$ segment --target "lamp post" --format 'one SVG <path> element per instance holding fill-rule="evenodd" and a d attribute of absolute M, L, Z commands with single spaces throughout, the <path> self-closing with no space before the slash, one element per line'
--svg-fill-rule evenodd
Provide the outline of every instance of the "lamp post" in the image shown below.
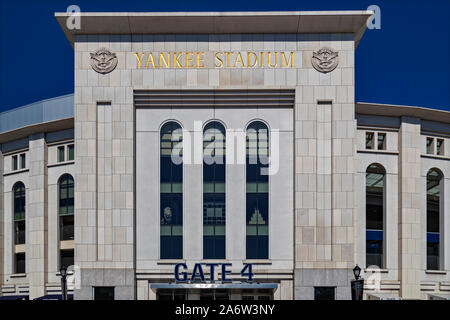
<path fill-rule="evenodd" d="M 355 279 L 355 280 L 359 280 L 360 276 L 361 269 L 357 264 L 353 270 L 353 272 Z"/>
<path fill-rule="evenodd" d="M 363 293 L 364 279 L 360 279 L 360 275 L 361 269 L 357 264 L 353 270 L 353 273 L 355 278 L 356 279 L 351 281 L 351 292 L 352 300 L 363 300 Z"/>
<path fill-rule="evenodd" d="M 61 280 L 61 284 L 62 300 L 67 300 L 67 278 L 66 280 L 67 274 L 67 268 L 64 266 L 63 265 L 60 269 Z"/>

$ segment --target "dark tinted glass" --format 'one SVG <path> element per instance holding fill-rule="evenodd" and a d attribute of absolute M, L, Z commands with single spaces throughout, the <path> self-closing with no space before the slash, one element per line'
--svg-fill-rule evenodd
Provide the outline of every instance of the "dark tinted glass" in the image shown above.
<path fill-rule="evenodd" d="M 13 189 L 14 199 L 14 220 L 16 221 L 25 219 L 25 187 L 23 183 L 19 182 L 14 185 Z"/>
<path fill-rule="evenodd" d="M 268 259 L 269 239 L 268 225 L 269 219 L 269 208 L 268 203 L 269 199 L 268 188 L 268 177 L 267 172 L 268 166 L 269 144 L 269 132 L 267 126 L 261 122 L 257 121 L 250 124 L 246 133 L 246 255 L 247 259 Z"/>
<path fill-rule="evenodd" d="M 384 222 L 384 201 L 385 171 L 383 167 L 377 164 L 371 164 L 366 171 L 366 266 L 370 266 L 374 265 L 383 268 L 383 244 L 384 238 L 383 234 Z"/>
<path fill-rule="evenodd" d="M 433 169 L 428 172 L 427 177 L 427 224 L 426 228 L 427 230 L 427 270 L 439 270 L 440 268 L 440 203 L 440 195 L 442 179 L 442 174 L 436 170 Z"/>
<path fill-rule="evenodd" d="M 71 161 L 69 160 L 74 160 L 74 145 L 69 145 L 68 148 L 68 160 Z"/>
<path fill-rule="evenodd" d="M 60 178 L 59 183 L 59 215 L 70 215 L 74 214 L 74 181 L 72 175 L 66 174 Z"/>
<path fill-rule="evenodd" d="M 26 237 L 25 224 L 25 220 L 14 221 L 14 235 L 15 243 L 16 245 L 21 244 L 25 244 Z"/>
<path fill-rule="evenodd" d="M 211 122 L 206 125 L 204 129 L 203 140 L 203 208 L 203 255 L 204 259 L 225 259 L 226 253 L 225 249 L 226 245 L 225 227 L 226 223 L 225 184 L 225 168 L 226 164 L 225 157 L 225 144 L 226 140 L 225 133 L 225 128 L 218 122 Z"/>
<path fill-rule="evenodd" d="M 114 287 L 94 287 L 94 300 L 114 300 Z"/>
<path fill-rule="evenodd" d="M 315 287 L 314 290 L 314 299 L 317 300 L 335 300 L 335 292 L 336 288 L 334 287 Z"/>
<path fill-rule="evenodd" d="M 182 152 L 182 129 L 176 122 L 168 122 L 161 128 L 160 137 L 160 259 L 181 259 L 183 255 L 182 249 L 183 245 L 182 239 L 183 235 L 182 231 L 183 225 L 183 194 L 182 185 L 183 175 Z"/>
<path fill-rule="evenodd" d="M 61 241 L 68 240 L 74 240 L 74 215 L 63 215 L 61 216 L 60 217 L 60 239 Z"/>
<path fill-rule="evenodd" d="M 16 253 L 15 256 L 15 273 L 25 273 L 25 253 Z"/>
<path fill-rule="evenodd" d="M 70 250 L 60 250 L 60 263 L 61 267 L 65 267 L 66 268 L 70 266 L 74 265 L 74 250 L 72 249 Z"/>

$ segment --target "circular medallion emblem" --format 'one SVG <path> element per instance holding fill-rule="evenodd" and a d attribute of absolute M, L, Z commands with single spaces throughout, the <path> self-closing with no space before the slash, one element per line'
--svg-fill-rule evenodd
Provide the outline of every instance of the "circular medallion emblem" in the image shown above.
<path fill-rule="evenodd" d="M 337 52 L 330 48 L 325 47 L 323 48 L 322 48 L 317 51 L 313 52 L 312 60 L 312 64 L 314 68 L 318 71 L 323 73 L 327 73 L 333 71 L 337 66 L 339 61 L 338 60 L 338 52 Z"/>
<path fill-rule="evenodd" d="M 105 48 L 101 48 L 90 54 L 91 58 L 90 61 L 91 67 L 97 72 L 102 74 L 106 74 L 114 70 L 117 65 L 118 61 L 116 54 L 112 52 Z"/>

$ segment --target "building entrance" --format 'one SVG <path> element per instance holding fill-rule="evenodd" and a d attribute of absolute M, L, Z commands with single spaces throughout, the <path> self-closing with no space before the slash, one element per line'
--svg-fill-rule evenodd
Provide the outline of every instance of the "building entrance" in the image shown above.
<path fill-rule="evenodd" d="M 228 300 L 273 300 L 273 289 L 157 289 L 156 296 L 157 300 L 175 301 L 190 300 L 221 301 Z"/>

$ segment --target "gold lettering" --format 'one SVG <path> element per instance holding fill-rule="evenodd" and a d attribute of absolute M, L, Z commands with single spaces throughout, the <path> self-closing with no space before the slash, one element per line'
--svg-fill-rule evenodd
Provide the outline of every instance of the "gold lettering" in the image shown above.
<path fill-rule="evenodd" d="M 204 61 L 204 56 L 205 52 L 196 52 L 196 59 L 197 57 L 196 61 L 197 61 L 196 67 L 199 68 L 205 68 Z M 199 63 L 201 62 L 202 64 Z"/>
<path fill-rule="evenodd" d="M 290 67 L 293 68 L 294 68 L 294 52 L 290 52 L 289 57 L 289 59 L 287 60 L 284 52 L 281 52 L 281 59 L 280 57 L 281 63 L 281 68 L 285 64 L 287 68 L 289 66 L 289 62 L 290 60 Z"/>
<path fill-rule="evenodd" d="M 181 58 L 182 53 L 181 51 L 180 55 L 177 55 L 177 52 L 174 52 L 173 55 L 173 59 L 174 59 L 173 63 L 173 67 L 176 68 L 182 68 L 182 65 L 180 61 L 179 60 L 180 56 Z"/>
<path fill-rule="evenodd" d="M 138 63 L 138 69 L 141 69 L 142 60 L 145 54 L 146 53 L 142 53 L 141 57 L 138 53 L 139 52 L 136 52 L 134 53 L 137 59 Z"/>
<path fill-rule="evenodd" d="M 155 68 L 155 64 L 153 56 L 151 52 L 148 55 L 147 61 L 145 67 L 146 68 L 148 68 L 149 63 L 151 63 L 153 68 Z"/>
<path fill-rule="evenodd" d="M 252 68 L 256 66 L 254 65 L 257 65 L 258 61 L 256 53 L 252 52 L 248 52 L 247 55 L 247 66 L 248 68 Z M 251 57 L 252 55 L 255 59 L 254 63 L 252 65 L 251 61 Z"/>
<path fill-rule="evenodd" d="M 162 68 L 163 66 L 163 61 L 166 69 L 170 67 L 170 55 L 168 52 L 167 56 L 167 60 L 166 57 L 165 58 L 164 53 L 159 53 L 159 68 Z"/>
<path fill-rule="evenodd" d="M 268 64 L 269 68 L 275 68 L 277 65 L 277 52 L 275 52 L 275 63 L 273 66 L 271 63 L 271 52 L 268 52 Z"/>
<path fill-rule="evenodd" d="M 264 66 L 263 60 L 263 56 L 264 52 L 260 52 L 260 67 L 263 68 Z"/>
<path fill-rule="evenodd" d="M 234 52 L 224 52 L 227 56 L 227 66 L 229 69 L 230 65 L 230 55 Z"/>
<path fill-rule="evenodd" d="M 185 67 L 188 68 L 193 68 L 194 66 L 192 65 L 193 59 L 193 52 L 186 52 L 185 55 Z"/>
<path fill-rule="evenodd" d="M 215 67 L 217 68 L 221 68 L 223 67 L 223 63 L 222 59 L 217 56 L 220 54 L 221 54 L 221 52 L 217 52 L 216 54 L 215 52 L 215 58 L 218 63 L 219 61 L 219 65 L 218 66 L 215 62 Z"/>
<path fill-rule="evenodd" d="M 241 52 L 238 52 L 238 54 L 233 67 L 236 68 L 237 63 L 239 62 L 241 65 L 241 67 L 244 67 L 244 65 L 242 57 Z"/>

